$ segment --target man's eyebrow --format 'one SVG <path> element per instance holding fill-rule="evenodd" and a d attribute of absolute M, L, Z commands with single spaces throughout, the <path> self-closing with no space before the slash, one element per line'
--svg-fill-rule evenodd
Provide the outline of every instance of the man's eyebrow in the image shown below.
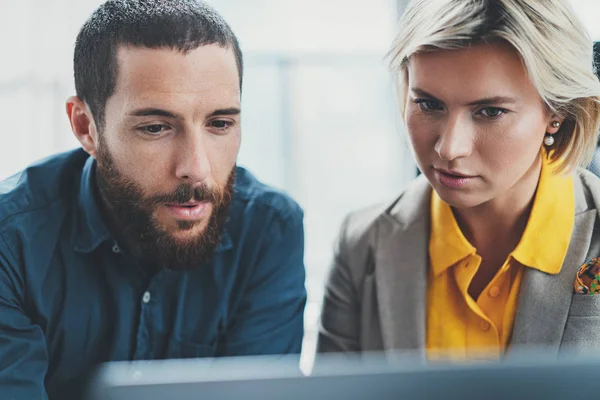
<path fill-rule="evenodd" d="M 164 109 L 156 108 L 140 108 L 132 111 L 128 113 L 129 116 L 140 117 L 152 116 L 156 116 L 177 119 L 184 119 L 181 115 Z M 242 112 L 239 108 L 235 107 L 231 107 L 229 108 L 219 109 L 215 110 L 208 115 L 208 119 L 215 116 L 233 116 L 238 115 Z"/>
<path fill-rule="evenodd" d="M 240 109 L 235 107 L 230 107 L 232 108 L 218 109 L 209 114 L 208 117 L 221 116 L 233 116 L 238 115 L 242 112 L 241 111 Z"/>
<path fill-rule="evenodd" d="M 167 110 L 156 108 L 140 108 L 142 109 L 137 109 L 130 112 L 127 114 L 130 116 L 142 117 L 147 116 L 157 116 L 170 118 L 177 119 L 182 119 L 182 117 L 176 113 Z"/>

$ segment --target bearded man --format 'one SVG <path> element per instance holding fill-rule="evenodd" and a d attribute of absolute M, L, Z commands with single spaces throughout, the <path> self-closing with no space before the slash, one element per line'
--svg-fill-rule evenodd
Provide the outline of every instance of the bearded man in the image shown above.
<path fill-rule="evenodd" d="M 109 0 L 97 9 L 79 31 L 74 52 L 75 95 L 67 100 L 66 109 L 72 129 L 82 148 L 45 159 L 0 184 L 0 397 L 17 400 L 77 398 L 87 374 L 98 364 L 107 361 L 300 353 L 303 334 L 303 312 L 306 300 L 305 282 L 303 212 L 291 198 L 265 185 L 235 163 L 241 143 L 241 92 L 243 61 L 237 39 L 222 17 L 206 4 L 193 0 Z"/>

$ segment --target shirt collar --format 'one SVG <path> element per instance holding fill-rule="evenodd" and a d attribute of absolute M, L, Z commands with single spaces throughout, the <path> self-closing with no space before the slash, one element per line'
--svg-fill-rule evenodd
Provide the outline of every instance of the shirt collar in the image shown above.
<path fill-rule="evenodd" d="M 528 223 L 519 243 L 511 255 L 518 262 L 528 267 L 537 269 L 548 274 L 558 274 L 561 270 L 570 240 L 574 223 L 574 213 L 575 205 L 573 175 L 566 176 L 555 173 L 556 166 L 548 161 L 543 152 L 541 173 Z M 476 250 L 464 236 L 457 223 L 450 206 L 446 203 L 433 191 L 431 202 L 431 234 L 429 246 L 430 260 L 433 274 L 437 276 L 456 263 L 470 255 L 475 254 Z"/>
<path fill-rule="evenodd" d="M 97 249 L 104 242 L 114 240 L 102 215 L 96 188 L 96 162 L 95 158 L 90 156 L 84 165 L 81 176 L 78 197 L 77 213 L 78 217 L 72 240 L 74 244 L 74 250 L 83 253 L 90 253 Z M 232 241 L 228 232 L 231 225 L 232 221 L 228 219 L 216 250 L 218 252 L 226 251 L 233 247 Z"/>
<path fill-rule="evenodd" d="M 429 244 L 429 252 L 431 265 L 434 276 L 441 274 L 450 267 L 468 256 L 476 253 L 476 250 L 464 236 L 457 223 L 450 206 L 442 200 L 434 190 L 431 199 L 431 234 Z"/>
<path fill-rule="evenodd" d="M 78 198 L 78 219 L 74 235 L 75 251 L 85 253 L 89 253 L 93 251 L 104 242 L 111 239 L 111 235 L 105 222 L 102 217 L 99 201 L 96 191 L 96 178 L 95 174 L 96 168 L 96 162 L 94 158 L 90 156 L 84 165 L 81 175 Z"/>
<path fill-rule="evenodd" d="M 556 172 L 557 164 L 551 164 L 544 153 L 543 155 L 542 168 L 539 182 L 529 220 L 520 242 L 512 253 L 513 258 L 522 264 L 549 274 L 558 274 L 562 267 L 571 238 L 574 224 L 575 204 L 574 184 L 572 174 L 564 175 Z"/>

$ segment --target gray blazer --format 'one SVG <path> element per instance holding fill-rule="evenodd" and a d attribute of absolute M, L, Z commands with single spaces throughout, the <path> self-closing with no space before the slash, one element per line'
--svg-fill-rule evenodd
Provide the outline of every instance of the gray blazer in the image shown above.
<path fill-rule="evenodd" d="M 426 330 L 426 293 L 428 261 L 430 185 L 422 175 L 390 204 L 359 211 L 348 216 L 343 224 L 325 294 L 319 333 L 318 352 L 410 351 L 424 357 Z M 556 354 L 565 349 L 588 352 L 593 348 L 600 349 L 600 296 L 574 295 L 573 285 L 578 268 L 586 261 L 600 255 L 600 233 L 597 226 L 600 201 L 600 179 L 584 169 L 575 172 L 575 221 L 571 240 L 561 272 L 557 275 L 550 275 L 527 267 L 523 280 L 511 343 L 511 350 L 523 346 L 543 348 L 545 354 Z"/>

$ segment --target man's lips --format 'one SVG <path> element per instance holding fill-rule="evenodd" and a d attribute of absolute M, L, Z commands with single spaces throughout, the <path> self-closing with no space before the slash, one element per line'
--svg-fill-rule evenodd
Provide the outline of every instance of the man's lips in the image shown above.
<path fill-rule="evenodd" d="M 182 204 L 165 204 L 170 213 L 178 219 L 183 220 L 197 220 L 204 217 L 211 203 L 207 202 L 190 202 Z"/>

